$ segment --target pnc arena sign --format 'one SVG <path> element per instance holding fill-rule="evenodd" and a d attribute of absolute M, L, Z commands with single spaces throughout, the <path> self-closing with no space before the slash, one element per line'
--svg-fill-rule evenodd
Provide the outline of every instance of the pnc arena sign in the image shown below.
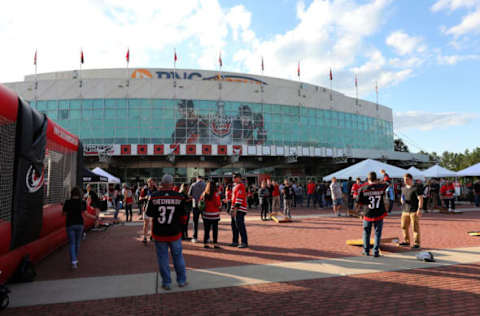
<path fill-rule="evenodd" d="M 147 69 L 136 69 L 131 73 L 131 78 L 136 79 L 154 79 L 152 78 L 161 79 L 173 79 L 173 78 L 182 80 L 208 80 L 223 81 L 245 83 L 250 83 L 267 85 L 267 83 L 261 80 L 251 77 L 239 75 L 235 75 L 221 74 L 206 76 L 200 72 L 172 71 L 151 71 Z"/>

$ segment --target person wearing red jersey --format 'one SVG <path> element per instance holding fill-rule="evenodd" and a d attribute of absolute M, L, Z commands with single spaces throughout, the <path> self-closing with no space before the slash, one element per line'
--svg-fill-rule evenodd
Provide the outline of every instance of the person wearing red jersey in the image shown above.
<path fill-rule="evenodd" d="M 276 181 L 272 181 L 272 188 L 273 186 L 272 195 L 272 206 L 271 208 L 272 212 L 281 210 L 280 209 L 280 191 L 278 183 Z"/>
<path fill-rule="evenodd" d="M 218 235 L 218 224 L 220 219 L 221 205 L 221 200 L 219 192 L 215 190 L 215 183 L 208 181 L 205 190 L 201 196 L 201 200 L 204 200 L 205 204 L 205 208 L 203 212 L 204 234 L 204 248 L 211 248 L 208 244 L 210 230 L 212 230 L 213 243 L 213 247 L 217 249 L 221 248 L 217 245 Z"/>
<path fill-rule="evenodd" d="M 315 194 L 316 186 L 312 178 L 307 185 L 307 208 L 310 207 L 310 201 L 312 201 L 312 207 L 315 207 Z"/>
<path fill-rule="evenodd" d="M 245 185 L 242 183 L 242 179 L 241 175 L 237 173 L 234 176 L 233 180 L 235 184 L 232 194 L 232 208 L 231 217 L 232 239 L 232 243 L 229 245 L 233 247 L 244 248 L 248 248 L 248 238 L 244 218 L 247 212 L 247 206 Z M 239 234 L 241 237 L 242 243 L 238 244 Z"/>
<path fill-rule="evenodd" d="M 359 205 L 357 201 L 357 196 L 358 198 L 359 191 L 362 186 L 361 179 L 359 178 L 357 178 L 355 183 L 352 186 L 351 190 L 351 194 L 353 198 L 355 204 L 353 213 L 355 214 L 353 215 L 358 215 L 359 211 Z"/>
<path fill-rule="evenodd" d="M 171 290 L 171 282 L 168 249 L 170 248 L 171 253 L 179 287 L 187 286 L 185 264 L 182 252 L 182 244 L 181 240 L 183 228 L 186 221 L 185 208 L 185 199 L 183 195 L 172 190 L 173 184 L 173 177 L 167 174 L 162 177 L 160 190 L 154 192 L 149 196 L 146 208 L 146 215 L 152 218 L 152 236 L 154 240 L 159 268 L 162 279 L 162 288 L 166 290 Z"/>
<path fill-rule="evenodd" d="M 375 228 L 374 241 L 374 257 L 380 257 L 379 249 L 384 218 L 387 214 L 384 203 L 384 198 L 386 194 L 387 185 L 383 183 L 378 183 L 376 172 L 370 172 L 368 175 L 368 185 L 361 187 L 357 197 L 357 202 L 361 205 L 367 205 L 367 210 L 363 218 L 363 255 L 369 256 L 370 252 L 370 238 L 372 226 Z"/>
<path fill-rule="evenodd" d="M 452 182 L 447 180 L 440 190 L 440 195 L 441 197 L 444 201 L 445 205 L 449 212 L 451 212 L 455 211 L 455 199 L 454 195 L 455 191 L 455 188 Z"/>

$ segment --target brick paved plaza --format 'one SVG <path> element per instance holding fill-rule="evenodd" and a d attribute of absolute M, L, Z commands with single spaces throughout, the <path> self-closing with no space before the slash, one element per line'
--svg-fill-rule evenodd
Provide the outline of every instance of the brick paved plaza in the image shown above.
<path fill-rule="evenodd" d="M 357 239 L 361 237 L 361 221 L 355 218 L 331 217 L 326 210 L 296 209 L 296 222 L 285 224 L 262 222 L 253 210 L 247 219 L 250 249 L 229 248 L 226 244 L 231 242 L 230 223 L 228 217 L 222 218 L 219 231 L 219 239 L 223 249 L 204 249 L 202 244 L 184 243 L 184 253 L 190 285 L 183 289 L 174 286 L 170 293 L 157 288 L 156 278 L 157 267 L 153 244 L 143 245 L 140 241 L 141 225 L 117 225 L 104 232 L 90 232 L 86 240 L 82 242 L 80 253 L 80 269 L 70 272 L 67 247 L 62 247 L 37 266 L 38 279 L 30 284 L 12 285 L 11 307 L 1 314 L 8 315 L 225 315 L 358 315 L 363 314 L 382 315 L 468 315 L 480 315 L 480 238 L 468 236 L 467 231 L 480 230 L 480 212 L 470 208 L 460 215 L 424 214 L 421 221 L 422 250 L 430 250 L 436 255 L 437 263 L 425 263 L 414 259 L 417 251 L 388 244 L 382 247 L 382 258 L 361 257 L 361 247 L 346 246 L 345 239 Z M 395 212 L 385 220 L 383 237 L 401 237 L 399 212 Z"/>

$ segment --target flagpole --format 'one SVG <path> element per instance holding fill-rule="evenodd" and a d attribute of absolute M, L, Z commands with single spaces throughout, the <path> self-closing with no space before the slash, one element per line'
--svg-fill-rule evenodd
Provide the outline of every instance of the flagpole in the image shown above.
<path fill-rule="evenodd" d="M 35 90 L 39 89 L 38 88 L 38 83 L 37 66 L 37 48 L 35 51 L 34 61 L 35 69 Z M 37 95 L 35 92 L 35 100 L 37 99 Z"/>
<path fill-rule="evenodd" d="M 333 108 L 333 77 L 332 68 L 330 68 L 330 98 L 331 108 Z"/>
<path fill-rule="evenodd" d="M 82 71 L 83 57 L 84 59 L 83 53 L 83 49 L 81 49 L 80 63 L 79 72 L 79 77 L 80 81 L 79 79 L 80 97 L 82 94 Z"/>
<path fill-rule="evenodd" d="M 174 48 L 174 71 L 173 78 L 174 94 L 174 99 L 176 99 L 176 90 L 177 86 L 176 77 L 176 63 L 177 57 L 176 52 L 176 48 Z"/>
<path fill-rule="evenodd" d="M 378 81 L 376 81 L 376 99 L 377 107 L 378 109 L 379 102 L 378 87 Z"/>
<path fill-rule="evenodd" d="M 358 81 L 357 74 L 355 74 L 355 81 L 356 97 L 356 105 L 358 105 Z"/>

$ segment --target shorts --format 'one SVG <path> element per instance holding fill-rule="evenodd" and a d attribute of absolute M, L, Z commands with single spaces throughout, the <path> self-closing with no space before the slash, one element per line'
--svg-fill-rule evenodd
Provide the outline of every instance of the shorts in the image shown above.
<path fill-rule="evenodd" d="M 338 199 L 333 200 L 333 205 L 336 206 L 341 206 L 343 204 L 343 200 L 342 198 L 338 198 Z"/>

